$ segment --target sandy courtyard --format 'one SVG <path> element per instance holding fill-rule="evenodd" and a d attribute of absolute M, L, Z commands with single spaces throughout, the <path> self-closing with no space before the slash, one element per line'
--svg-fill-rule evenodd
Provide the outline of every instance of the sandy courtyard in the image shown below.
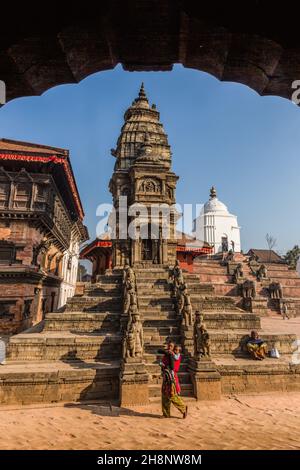
<path fill-rule="evenodd" d="M 123 449 L 280 449 L 300 449 L 300 393 L 279 394 L 275 393 L 261 396 L 247 395 L 225 398 L 218 402 L 189 402 L 189 417 L 183 421 L 174 410 L 174 419 L 161 419 L 159 403 L 154 403 L 146 407 L 135 407 L 131 409 L 122 409 L 104 404 L 76 405 L 65 405 L 42 407 L 35 406 L 19 408 L 8 407 L 0 409 L 0 449 Z"/>

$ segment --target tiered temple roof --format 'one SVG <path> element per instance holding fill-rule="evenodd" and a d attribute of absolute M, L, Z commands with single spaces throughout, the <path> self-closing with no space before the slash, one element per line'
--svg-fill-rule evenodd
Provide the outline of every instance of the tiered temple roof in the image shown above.
<path fill-rule="evenodd" d="M 143 83 L 142 84 L 138 96 L 124 114 L 124 118 L 125 122 L 121 130 L 116 149 L 111 150 L 112 155 L 117 158 L 116 169 L 128 169 L 139 155 L 141 149 L 145 142 L 151 147 L 151 153 L 159 156 L 161 161 L 170 162 L 171 158 L 171 151 L 168 142 L 168 138 L 160 121 L 160 115 L 154 104 L 150 105 L 146 95 Z"/>
<path fill-rule="evenodd" d="M 70 212 L 74 219 L 78 218 L 82 221 L 84 216 L 84 212 L 73 172 L 69 156 L 69 150 L 32 143 L 6 139 L 0 139 L 0 168 L 5 161 L 5 166 L 7 170 L 12 169 L 13 171 L 25 168 L 29 171 L 39 172 L 42 173 L 47 172 L 51 173 L 61 193 Z"/>

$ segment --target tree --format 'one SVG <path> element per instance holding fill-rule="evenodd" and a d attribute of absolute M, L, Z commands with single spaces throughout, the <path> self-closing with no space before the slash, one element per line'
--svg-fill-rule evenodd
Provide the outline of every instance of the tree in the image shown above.
<path fill-rule="evenodd" d="M 266 238 L 267 243 L 269 250 L 269 263 L 271 260 L 271 256 L 273 248 L 276 246 L 277 241 L 272 235 L 267 233 Z"/>
<path fill-rule="evenodd" d="M 291 250 L 287 251 L 286 255 L 284 257 L 291 269 L 295 269 L 297 268 L 297 264 L 300 257 L 300 249 L 298 245 L 295 245 Z"/>

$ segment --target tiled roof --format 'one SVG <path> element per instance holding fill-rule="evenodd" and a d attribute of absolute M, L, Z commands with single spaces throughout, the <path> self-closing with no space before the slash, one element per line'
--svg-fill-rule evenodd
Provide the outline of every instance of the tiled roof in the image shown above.
<path fill-rule="evenodd" d="M 67 155 L 68 151 L 64 149 L 47 146 L 42 145 L 33 143 L 19 141 L 1 138 L 0 141 L 0 150 L 5 151 L 12 151 L 30 153 L 34 153 L 54 155 Z"/>
<path fill-rule="evenodd" d="M 257 258 L 259 262 L 284 262 L 283 258 L 279 255 L 273 250 L 261 249 L 250 249 L 247 254 L 248 255 L 254 254 Z"/>

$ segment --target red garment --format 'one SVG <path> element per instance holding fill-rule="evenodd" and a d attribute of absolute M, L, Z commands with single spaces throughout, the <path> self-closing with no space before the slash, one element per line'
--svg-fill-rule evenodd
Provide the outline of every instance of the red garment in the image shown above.
<path fill-rule="evenodd" d="M 167 355 L 165 353 L 162 359 L 162 363 L 166 368 L 169 364 L 169 360 Z"/>
<path fill-rule="evenodd" d="M 165 352 L 162 359 L 163 369 L 168 370 L 173 374 L 172 375 L 173 378 L 170 382 L 170 378 L 166 372 L 163 372 L 162 395 L 163 395 L 169 398 L 173 396 L 177 393 L 176 386 L 174 371 L 173 369 L 172 372 L 171 372 L 170 365 L 170 359 L 169 355 Z"/>
<path fill-rule="evenodd" d="M 180 394 L 181 390 L 180 384 L 178 376 L 178 372 L 180 367 L 181 361 L 181 356 L 180 354 L 178 359 L 174 361 L 174 374 L 176 390 L 177 394 Z"/>

